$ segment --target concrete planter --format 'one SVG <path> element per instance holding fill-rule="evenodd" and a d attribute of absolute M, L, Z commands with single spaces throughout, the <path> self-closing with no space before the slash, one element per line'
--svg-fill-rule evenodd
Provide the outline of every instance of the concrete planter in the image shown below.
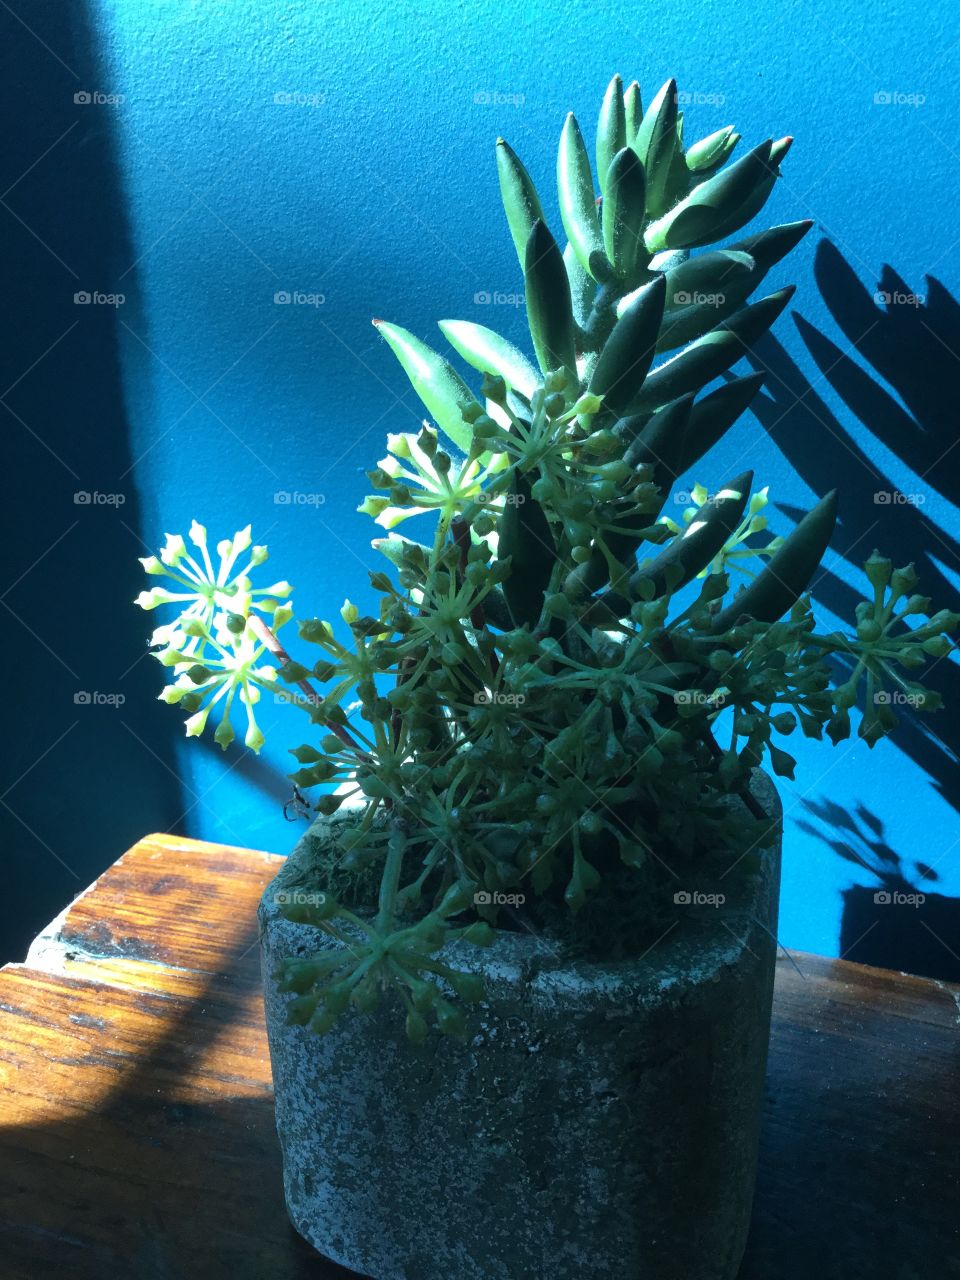
<path fill-rule="evenodd" d="M 688 884 L 678 881 L 673 924 L 645 956 L 614 966 L 569 962 L 527 933 L 501 937 L 489 950 L 458 947 L 457 964 L 484 973 L 491 999 L 475 1016 L 476 1034 L 467 1046 L 433 1035 L 421 1049 L 406 1041 L 400 1008 L 389 1001 L 373 1016 L 348 1015 L 323 1039 L 285 1024 L 285 1004 L 271 976 L 282 956 L 316 952 L 320 935 L 279 917 L 274 895 L 297 884 L 312 841 L 325 838 L 327 827 L 316 822 L 267 891 L 260 908 L 266 1010 L 288 1213 L 299 1232 L 325 1256 L 377 1280 L 734 1280 L 748 1233 L 772 996 L 780 851 L 767 851 L 760 872 L 732 869 L 729 855 L 710 857 Z M 758 777 L 754 792 L 770 813 L 780 811 L 769 780 Z"/>

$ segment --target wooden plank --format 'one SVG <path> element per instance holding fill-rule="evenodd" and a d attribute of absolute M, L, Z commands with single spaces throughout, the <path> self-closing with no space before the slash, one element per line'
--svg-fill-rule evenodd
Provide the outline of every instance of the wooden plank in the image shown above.
<path fill-rule="evenodd" d="M 89 889 L 75 900 L 59 923 L 56 938 L 66 952 L 86 957 L 132 960 L 207 973 L 217 972 L 223 956 L 232 954 L 237 940 L 249 935 L 250 921 L 265 885 L 279 869 L 284 858 L 269 853 L 162 835 L 149 835 L 123 855 Z"/>
<path fill-rule="evenodd" d="M 150 836 L 133 848 L 66 912 L 26 964 L 0 972 L 0 1269 L 3 1280 L 99 1280 L 107 1274 L 146 1280 L 333 1278 L 349 1274 L 320 1259 L 291 1230 L 284 1214 L 256 955 L 256 902 L 281 860 L 263 853 Z M 957 1086 L 960 987 L 801 954 L 778 965 L 761 1159 L 752 1233 L 740 1280 L 919 1280 L 960 1276 Z"/>
<path fill-rule="evenodd" d="M 236 1280 L 286 1280 L 304 1276 L 337 1277 L 350 1274 L 322 1261 L 292 1231 L 285 1216 L 260 994 L 253 984 L 222 986 L 195 999 L 113 987 L 106 995 L 102 984 L 20 968 L 0 973 L 3 1045 L 0 1067 L 0 1272 L 6 1280 L 100 1280 L 107 1276 L 185 1280 L 208 1276 Z"/>

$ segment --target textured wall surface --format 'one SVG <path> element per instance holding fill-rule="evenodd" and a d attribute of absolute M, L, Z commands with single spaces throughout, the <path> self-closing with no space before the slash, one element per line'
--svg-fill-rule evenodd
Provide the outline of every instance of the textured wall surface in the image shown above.
<path fill-rule="evenodd" d="M 71 104 L 65 124 L 33 112 L 27 122 L 37 157 L 72 120 L 77 127 L 37 169 L 47 171 L 66 151 L 110 140 L 125 241 L 83 286 L 126 294 L 114 322 L 129 462 L 105 458 L 83 487 L 128 493 L 137 521 L 114 511 L 150 546 L 197 515 L 217 537 L 252 519 L 256 539 L 269 542 L 276 574 L 294 581 L 299 610 L 329 616 L 347 593 L 363 602 L 374 525 L 354 511 L 387 431 L 413 427 L 419 416 L 413 392 L 368 320 L 383 315 L 430 339 L 437 317 L 465 317 L 522 335 L 517 266 L 499 205 L 492 147 L 502 133 L 538 180 L 554 225 L 553 158 L 564 111 L 574 109 L 589 135 L 610 74 L 639 78 L 647 100 L 670 74 L 687 94 L 688 138 L 734 122 L 748 142 L 792 132 L 798 138 L 763 221 L 814 218 L 815 229 L 767 283 L 797 282 L 800 290 L 759 357 L 770 372 L 763 400 L 691 476 L 711 486 L 749 464 L 783 509 L 773 520 L 779 531 L 834 482 L 842 487 L 842 522 L 817 592 L 825 610 L 851 611 L 859 561 L 876 543 L 899 560 L 918 559 L 925 589 L 945 605 L 958 584 L 955 460 L 946 394 L 958 358 L 956 185 L 960 24 L 950 2 L 774 5 L 753 0 L 660 4 L 652 11 L 602 3 L 391 4 L 256 0 L 89 0 L 89 19 L 100 68 L 76 88 L 123 96 L 123 103 Z M 941 895 L 947 917 L 960 890 L 960 859 L 952 766 L 956 710 L 930 722 L 943 743 L 910 726 L 898 746 L 798 744 L 798 781 L 781 783 L 786 819 L 781 937 L 786 944 L 835 955 L 859 941 L 851 929 L 890 939 L 886 962 L 911 968 L 907 932 L 949 963 L 948 951 L 907 916 L 873 909 L 878 875 L 848 858 L 853 852 L 882 872 L 884 886 Z M 160 785 L 169 756 L 182 780 L 182 799 L 167 795 L 163 816 L 193 834 L 283 851 L 294 837 L 280 816 L 286 743 L 302 741 L 296 715 L 269 707 L 262 722 L 277 729 L 259 762 L 181 741 L 176 713 L 149 734 L 150 750 L 130 739 L 126 773 Z M 99 581 L 103 616 L 127 618 L 113 582 Z M 136 555 L 136 537 L 105 520 L 104 537 Z M 320 305 L 276 304 L 279 291 L 323 296 Z M 29 232 L 9 221 L 12 250 L 31 248 Z M 47 345 L 39 337 L 18 354 L 24 369 Z M 60 731 L 51 712 L 34 755 Z M 69 62 L 48 22 L 43 42 Z M 912 502 L 875 502 L 876 492 L 915 496 Z M 38 530 L 29 563 L 51 540 Z M 878 288 L 895 298 L 887 308 L 873 300 Z"/>

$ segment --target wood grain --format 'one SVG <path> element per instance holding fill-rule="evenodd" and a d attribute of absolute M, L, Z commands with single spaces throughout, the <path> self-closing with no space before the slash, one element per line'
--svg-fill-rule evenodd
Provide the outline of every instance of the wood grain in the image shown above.
<path fill-rule="evenodd" d="M 124 855 L 31 950 L 31 963 L 0 971 L 0 1277 L 4 1280 L 100 1280 L 106 1276 L 135 1280 L 308 1280 L 349 1275 L 316 1255 L 290 1228 L 284 1213 L 256 953 L 255 903 L 281 860 L 265 853 L 152 835 Z M 752 1234 L 740 1280 L 918 1280 L 960 1276 L 960 1132 L 957 1103 L 960 988 L 801 954 L 778 968 L 760 1171 Z"/>

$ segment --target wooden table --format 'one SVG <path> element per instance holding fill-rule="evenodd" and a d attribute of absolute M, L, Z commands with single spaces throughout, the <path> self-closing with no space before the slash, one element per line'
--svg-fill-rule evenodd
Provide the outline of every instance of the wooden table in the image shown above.
<path fill-rule="evenodd" d="M 350 1274 L 318 1257 L 289 1227 L 284 1212 L 259 985 L 255 909 L 259 894 L 282 860 L 267 853 L 152 835 L 125 854 L 35 942 L 27 962 L 0 971 L 0 1279 L 5 1280 L 158 1280 L 335 1278 Z M 752 1236 L 741 1280 L 932 1280 L 960 1276 L 958 1074 L 960 987 L 801 954 L 779 963 L 760 1170 Z"/>

